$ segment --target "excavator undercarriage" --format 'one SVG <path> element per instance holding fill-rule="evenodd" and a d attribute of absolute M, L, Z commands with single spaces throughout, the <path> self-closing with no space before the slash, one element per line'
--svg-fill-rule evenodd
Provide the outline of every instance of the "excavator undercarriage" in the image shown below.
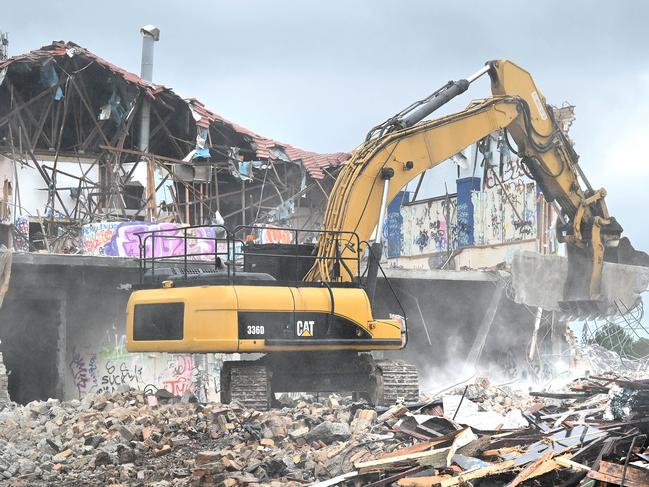
<path fill-rule="evenodd" d="M 221 371 L 221 393 L 223 402 L 235 401 L 246 406 L 261 410 L 266 409 L 273 404 L 274 394 L 284 392 L 299 392 L 320 393 L 341 392 L 352 393 L 377 405 L 389 405 L 398 402 L 417 402 L 419 398 L 418 374 L 415 366 L 399 360 L 374 359 L 370 354 L 331 352 L 317 352 L 297 353 L 273 353 L 252 361 L 233 361 L 225 362 Z"/>

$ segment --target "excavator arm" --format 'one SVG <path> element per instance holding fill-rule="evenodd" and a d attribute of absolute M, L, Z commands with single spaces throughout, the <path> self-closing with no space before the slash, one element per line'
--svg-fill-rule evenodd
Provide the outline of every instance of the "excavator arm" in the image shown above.
<path fill-rule="evenodd" d="M 381 239 L 383 218 L 386 206 L 406 184 L 425 171 L 437 165 L 496 130 L 506 129 L 516 143 L 520 157 L 529 174 L 539 185 L 547 201 L 556 203 L 561 213 L 557 227 L 559 240 L 567 243 L 569 264 L 564 306 L 573 308 L 578 305 L 595 306 L 599 299 L 601 275 L 604 259 L 618 261 L 613 251 L 619 241 L 622 228 L 609 214 L 604 199 L 607 192 L 603 189 L 594 190 L 579 167 L 577 155 L 554 119 L 553 113 L 528 72 L 508 60 L 488 62 L 485 67 L 469 78 L 449 83 L 426 99 L 410 107 L 375 128 L 342 169 L 332 190 L 323 221 L 323 228 L 328 231 L 355 231 L 362 241 L 368 241 L 377 226 L 377 239 Z M 340 272 L 334 264 L 336 257 L 348 258 L 361 251 L 350 245 L 341 246 L 334 238 L 326 236 L 318 242 L 318 258 L 305 280 L 350 280 L 356 269 Z M 436 109 L 467 89 L 474 80 L 487 73 L 491 79 L 492 97 L 471 104 L 466 110 L 426 122 L 420 122 Z"/>
<path fill-rule="evenodd" d="M 493 61 L 489 63 L 492 93 L 496 96 L 508 95 L 518 97 L 521 105 L 521 117 L 506 128 L 517 144 L 519 154 L 530 175 L 538 184 L 548 202 L 556 202 L 561 212 L 556 228 L 558 240 L 567 244 L 569 271 L 564 293 L 563 310 L 577 314 L 589 311 L 596 313 L 599 307 L 602 270 L 606 252 L 608 261 L 618 262 L 617 250 L 622 230 L 616 219 L 610 216 L 605 202 L 606 190 L 593 188 L 578 164 L 579 157 L 554 119 L 553 113 L 528 72 L 508 61 Z"/>
<path fill-rule="evenodd" d="M 508 126 L 519 115 L 516 100 L 506 97 L 496 97 L 476 104 L 462 112 L 397 131 L 369 141 L 359 148 L 342 169 L 331 192 L 322 227 L 328 231 L 354 231 L 362 241 L 368 241 L 380 220 L 381 207 L 385 205 L 384 200 L 391 201 L 406 184 L 425 171 L 443 162 L 464 148 L 497 130 Z M 349 272 L 344 272 L 339 276 L 335 276 L 332 259 L 316 259 L 317 263 L 307 276 L 308 280 L 334 281 L 338 279 L 347 280 L 356 273 L 353 256 L 359 250 L 348 245 L 337 249 L 337 240 L 325 234 L 318 242 L 318 255 L 330 257 L 338 256 L 350 266 Z"/>

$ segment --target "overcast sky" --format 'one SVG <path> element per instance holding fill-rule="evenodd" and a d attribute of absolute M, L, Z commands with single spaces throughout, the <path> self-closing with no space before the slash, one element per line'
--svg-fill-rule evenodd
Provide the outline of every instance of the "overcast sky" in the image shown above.
<path fill-rule="evenodd" d="M 361 142 L 370 127 L 451 79 L 465 77 L 493 58 L 509 58 L 529 70 L 550 103 L 559 105 L 565 100 L 577 105 L 577 119 L 571 133 L 584 168 L 594 186 L 605 186 L 609 192 L 609 207 L 637 246 L 649 251 L 649 229 L 645 222 L 649 199 L 649 167 L 645 141 L 649 132 L 649 28 L 649 2 L 633 1 L 428 1 L 269 1 L 169 1 L 5 0 L 0 18 L 0 29 L 10 33 L 10 55 L 28 51 L 56 40 L 71 40 L 131 71 L 139 73 L 141 26 L 152 23 L 161 28 L 161 41 L 156 45 L 154 79 L 182 94 L 202 100 L 210 109 L 259 133 L 307 149 L 319 151 L 349 150 Z M 454 108 L 459 109 L 472 98 L 489 96 L 488 83 L 483 79 Z"/>

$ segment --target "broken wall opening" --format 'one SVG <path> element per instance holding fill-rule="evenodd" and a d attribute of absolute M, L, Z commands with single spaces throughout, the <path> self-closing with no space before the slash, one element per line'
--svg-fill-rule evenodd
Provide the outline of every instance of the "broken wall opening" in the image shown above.
<path fill-rule="evenodd" d="M 90 256 L 14 253 L 11 280 L 4 304 L 0 309 L 0 348 L 9 374 L 11 399 L 22 403 L 51 397 L 62 400 L 76 399 L 91 393 L 113 392 L 124 386 L 152 390 L 164 388 L 176 395 L 192 393 L 203 401 L 219 399 L 219 375 L 225 354 L 157 353 L 129 353 L 126 349 L 126 306 L 130 293 L 130 284 L 138 280 L 138 268 L 135 260 Z"/>
<path fill-rule="evenodd" d="M 19 296 L 9 292 L 2 306 L 3 325 L 0 329 L 0 336 L 5 367 L 10 372 L 8 378 L 8 393 L 15 402 L 25 404 L 33 400 L 46 400 L 60 395 L 61 381 L 57 368 L 58 348 L 62 326 L 60 311 L 61 304 L 60 300 L 35 297 L 27 295 Z"/>

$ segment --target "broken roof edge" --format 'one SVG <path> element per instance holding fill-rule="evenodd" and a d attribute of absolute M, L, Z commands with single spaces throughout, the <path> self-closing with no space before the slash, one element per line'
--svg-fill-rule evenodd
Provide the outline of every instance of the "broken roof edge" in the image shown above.
<path fill-rule="evenodd" d="M 325 175 L 324 168 L 338 166 L 345 162 L 350 156 L 348 152 L 321 153 L 300 149 L 289 144 L 265 137 L 253 131 L 235 123 L 211 111 L 199 100 L 193 97 L 184 97 L 164 85 L 147 81 L 139 76 L 112 63 L 83 47 L 71 41 L 53 41 L 52 43 L 35 50 L 13 56 L 0 62 L 0 72 L 14 64 L 23 63 L 34 63 L 58 57 L 81 55 L 95 62 L 116 75 L 120 76 L 124 81 L 139 88 L 151 99 L 155 99 L 157 95 L 163 92 L 185 103 L 193 114 L 196 114 L 195 120 L 197 126 L 207 128 L 215 124 L 219 124 L 227 126 L 240 135 L 249 139 L 254 142 L 256 157 L 260 159 L 286 161 L 273 153 L 273 148 L 281 148 L 288 157 L 290 162 L 301 164 L 313 179 L 323 179 Z"/>
<path fill-rule="evenodd" d="M 286 154 L 290 162 L 300 162 L 314 179 L 322 179 L 324 175 L 323 168 L 340 165 L 349 158 L 350 154 L 345 152 L 327 153 L 318 153 L 297 148 L 289 144 L 262 136 L 255 132 L 231 121 L 211 111 L 198 99 L 192 97 L 184 99 L 192 111 L 201 117 L 197 121 L 197 125 L 206 127 L 213 123 L 219 123 L 227 126 L 236 132 L 247 137 L 253 141 L 256 147 L 255 151 L 258 158 L 272 160 L 286 160 L 273 153 L 272 149 L 279 148 Z"/>

